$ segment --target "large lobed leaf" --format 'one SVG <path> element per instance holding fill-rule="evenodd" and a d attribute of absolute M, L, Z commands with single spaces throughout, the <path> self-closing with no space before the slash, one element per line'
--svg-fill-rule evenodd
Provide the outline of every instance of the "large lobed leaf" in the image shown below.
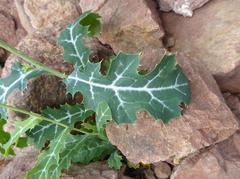
<path fill-rule="evenodd" d="M 64 31 L 62 31 L 58 39 L 59 44 L 63 46 L 64 50 L 64 57 L 65 61 L 75 64 L 81 67 L 85 67 L 85 66 L 89 59 L 90 49 L 84 46 L 84 37 L 90 36 L 94 35 L 99 32 L 100 28 L 100 24 L 99 17 L 101 17 L 97 14 L 89 12 L 85 12 L 85 13 L 81 15 L 80 19 L 75 22 L 67 27 Z"/>
<path fill-rule="evenodd" d="M 27 81 L 32 78 L 36 77 L 42 74 L 43 73 L 41 70 L 35 69 L 31 69 L 27 71 L 24 70 L 22 65 L 18 63 L 13 64 L 11 72 L 11 73 L 8 77 L 0 79 L 0 103 L 4 104 L 7 100 L 7 98 L 15 89 L 19 89 L 23 91 L 27 86 Z M 4 117 L 2 118 L 7 118 L 6 111 L 6 109 L 1 107 L 0 108 L 0 116 Z"/>
<path fill-rule="evenodd" d="M 77 105 L 70 105 L 66 104 L 61 106 L 59 107 L 61 108 L 47 108 L 42 112 L 42 116 L 46 117 L 66 125 L 70 127 L 70 128 L 73 127 L 76 122 L 81 121 L 82 121 L 92 113 L 93 112 L 87 111 L 86 112 L 83 105 L 75 104 Z M 42 121 L 41 123 L 27 133 L 29 137 L 31 137 L 36 147 L 36 148 L 41 149 L 48 140 L 51 140 L 57 137 L 64 129 L 64 127 L 51 123 L 47 121 Z"/>
<path fill-rule="evenodd" d="M 139 64 L 139 55 L 119 53 L 112 61 L 108 74 L 104 77 L 100 72 L 100 64 L 87 63 L 86 67 L 84 69 L 76 68 L 72 74 L 64 81 L 67 87 L 67 91 L 73 95 L 80 91 L 83 95 L 84 99 L 83 103 L 87 109 L 96 110 L 98 106 L 102 101 L 106 101 L 110 108 L 114 119 L 118 123 L 127 123 L 134 122 L 136 118 L 136 112 L 145 110 L 149 112 L 152 116 L 165 122 L 167 122 L 172 118 L 178 117 L 181 113 L 181 109 L 179 105 L 182 103 L 189 103 L 190 99 L 190 92 L 188 80 L 187 78 L 181 69 L 176 63 L 175 55 L 166 55 L 156 67 L 153 71 L 145 75 L 138 74 L 137 71 Z"/>

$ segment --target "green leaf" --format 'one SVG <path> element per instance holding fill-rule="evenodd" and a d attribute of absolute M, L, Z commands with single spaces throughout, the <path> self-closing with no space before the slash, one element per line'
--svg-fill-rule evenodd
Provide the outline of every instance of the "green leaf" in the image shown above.
<path fill-rule="evenodd" d="M 46 117 L 61 123 L 70 126 L 68 127 L 73 127 L 76 122 L 78 121 L 82 121 L 92 113 L 89 111 L 85 111 L 83 105 L 70 105 L 66 104 L 61 106 L 59 107 L 61 108 L 47 108 L 42 112 L 42 116 Z M 41 149 L 47 141 L 56 138 L 65 128 L 63 127 L 47 121 L 42 121 L 42 122 L 30 131 L 28 132 L 28 136 L 32 138 L 36 148 Z"/>
<path fill-rule="evenodd" d="M 90 12 L 91 11 L 88 11 L 86 12 L 81 15 L 80 24 L 83 26 L 88 26 L 89 36 L 93 36 L 99 33 L 101 29 L 101 23 L 99 19 L 100 18 L 99 14 Z"/>
<path fill-rule="evenodd" d="M 19 89 L 23 91 L 27 86 L 27 81 L 32 78 L 36 77 L 42 74 L 43 73 L 41 70 L 35 69 L 29 70 L 26 72 L 25 73 L 25 69 L 23 69 L 21 64 L 17 63 L 13 64 L 11 72 L 11 73 L 8 77 L 0 79 L 0 103 L 4 104 L 7 100 L 7 98 L 14 90 Z M 6 111 L 6 109 L 1 107 L 0 108 L 0 116 L 7 118 Z"/>
<path fill-rule="evenodd" d="M 30 116 L 30 117 L 22 121 L 16 121 L 15 124 L 15 129 L 11 132 L 10 133 L 10 138 L 7 143 L 3 145 L 3 147 L 5 151 L 4 155 L 7 156 L 11 154 L 12 154 L 13 148 L 12 150 L 12 146 L 16 145 L 21 147 L 21 146 L 25 145 L 22 143 L 24 142 L 22 136 L 24 136 L 26 132 L 27 131 L 33 128 L 37 125 L 38 125 L 41 120 L 42 119 L 40 119 L 36 117 Z"/>
<path fill-rule="evenodd" d="M 100 139 L 96 136 L 92 135 L 86 135 L 88 134 L 84 135 L 77 135 L 79 136 L 68 135 L 68 138 L 66 139 L 65 148 L 60 155 L 60 159 L 59 164 L 55 166 L 53 171 L 51 175 L 51 178 L 59 178 L 62 169 L 66 169 L 70 167 L 71 163 L 72 162 L 76 162 L 84 164 L 87 164 L 91 162 L 103 159 L 108 155 L 114 150 L 114 147 L 108 142 Z"/>
<path fill-rule="evenodd" d="M 115 151 L 110 155 L 110 156 L 107 162 L 108 162 L 108 166 L 111 168 L 116 169 L 114 170 L 119 170 L 121 168 L 122 164 L 121 160 L 122 162 L 122 156 L 117 153 L 119 152 Z"/>
<path fill-rule="evenodd" d="M 111 121 L 112 120 L 112 116 L 111 111 L 107 103 L 103 102 L 101 103 L 100 103 L 97 109 L 96 114 L 96 123 L 97 129 L 99 136 L 100 137 L 105 140 L 108 140 L 105 130 L 107 123 Z"/>
<path fill-rule="evenodd" d="M 65 61 L 69 62 L 76 65 L 84 68 L 89 59 L 90 52 L 89 48 L 85 47 L 84 44 L 84 37 L 90 36 L 93 35 L 99 31 L 100 25 L 99 19 L 99 15 L 89 12 L 85 12 L 85 13 L 81 15 L 80 19 L 79 19 L 74 23 L 69 26 L 63 31 L 61 33 L 58 39 L 58 43 L 63 46 L 64 50 L 64 57 Z"/>
<path fill-rule="evenodd" d="M 37 163 L 34 168 L 30 170 L 27 174 L 27 179 L 47 179 L 51 178 L 50 176 L 54 168 L 54 166 L 58 166 L 59 164 L 59 155 L 61 151 L 65 148 L 65 145 L 66 139 L 69 133 L 69 129 L 64 129 L 58 137 L 51 141 L 50 145 L 48 150 L 41 153 L 38 159 Z"/>
<path fill-rule="evenodd" d="M 8 142 L 10 138 L 10 133 L 6 132 L 5 132 L 3 128 L 6 123 L 6 120 L 2 119 L 0 119 L 0 144 L 4 144 Z"/>
<path fill-rule="evenodd" d="M 166 55 L 156 67 L 153 71 L 145 75 L 140 75 L 136 72 L 139 65 L 139 55 L 119 53 L 112 61 L 108 74 L 104 76 L 100 74 L 100 63 L 87 63 L 85 69 L 76 68 L 72 74 L 64 81 L 66 85 L 67 91 L 73 95 L 77 92 L 81 92 L 84 98 L 83 102 L 86 108 L 87 109 L 96 110 L 99 104 L 103 101 L 107 102 L 111 110 L 114 120 L 118 123 L 130 123 L 136 121 L 136 112 L 145 110 L 149 112 L 154 118 L 164 120 L 162 121 L 167 122 L 172 118 L 180 116 L 181 112 L 180 103 L 190 103 L 190 89 L 187 77 L 185 75 L 181 69 L 176 63 L 175 55 Z"/>

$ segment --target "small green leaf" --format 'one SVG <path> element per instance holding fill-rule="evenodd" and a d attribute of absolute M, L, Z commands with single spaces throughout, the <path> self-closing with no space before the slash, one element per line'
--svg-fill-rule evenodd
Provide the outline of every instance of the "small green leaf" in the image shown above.
<path fill-rule="evenodd" d="M 16 147 L 21 148 L 27 147 L 28 145 L 28 138 L 26 137 L 20 137 L 17 142 L 16 145 Z"/>
<path fill-rule="evenodd" d="M 91 162 L 103 159 L 108 155 L 114 150 L 114 148 L 109 142 L 101 140 L 97 136 L 91 135 L 80 135 L 74 136 L 69 134 L 67 140 L 66 138 L 65 148 L 60 155 L 60 160 L 58 165 L 54 167 L 54 170 L 52 171 L 51 178 L 59 178 L 62 169 L 66 169 L 70 167 L 71 163 L 72 162 L 76 162 L 84 164 L 87 164 Z"/>
<path fill-rule="evenodd" d="M 69 133 L 69 129 L 64 129 L 59 135 L 58 137 L 51 141 L 50 145 L 48 150 L 41 153 L 38 159 L 37 163 L 34 168 L 30 170 L 27 174 L 27 179 L 48 179 L 52 178 L 50 176 L 55 166 L 58 167 L 59 163 L 59 155 L 61 151 L 65 148 L 65 145 L 66 139 Z"/>
<path fill-rule="evenodd" d="M 58 39 L 58 43 L 63 46 L 64 50 L 64 57 L 65 61 L 69 62 L 78 66 L 82 68 L 83 67 L 84 68 L 89 59 L 90 51 L 90 49 L 84 46 L 84 37 L 91 36 L 95 34 L 99 31 L 100 25 L 99 19 L 99 15 L 89 12 L 85 12 L 85 13 L 81 15 L 80 19 L 79 19 L 75 22 L 69 26 L 63 31 L 61 33 Z"/>
<path fill-rule="evenodd" d="M 41 119 L 31 116 L 30 117 L 22 121 L 19 121 L 15 122 L 15 127 L 14 131 L 10 132 L 10 138 L 7 143 L 3 145 L 4 150 L 5 148 L 5 154 L 3 155 L 7 156 L 11 154 L 13 144 L 14 145 L 17 145 L 19 141 L 21 143 L 18 145 L 22 146 L 24 141 L 21 140 L 24 140 L 20 138 L 24 135 L 25 135 L 26 131 L 27 131 L 33 128 L 37 125 L 38 125 L 41 120 Z"/>
<path fill-rule="evenodd" d="M 153 71 L 145 75 L 140 75 L 137 71 L 139 64 L 139 55 L 119 53 L 112 61 L 108 74 L 104 76 L 100 73 L 100 63 L 87 63 L 86 67 L 83 69 L 76 67 L 73 73 L 64 81 L 66 85 L 67 91 L 73 95 L 77 92 L 81 92 L 84 98 L 83 103 L 87 109 L 96 110 L 101 102 L 106 101 L 110 108 L 114 119 L 118 123 L 133 123 L 136 119 L 136 112 L 143 111 L 148 111 L 155 119 L 160 119 L 164 122 L 168 122 L 170 119 L 175 118 L 181 115 L 181 110 L 180 103 L 190 103 L 190 89 L 187 77 L 185 75 L 181 69 L 176 63 L 175 55 L 166 55 L 156 67 Z"/>
<path fill-rule="evenodd" d="M 88 26 L 89 34 L 91 36 L 93 36 L 99 33 L 101 29 L 101 23 L 99 19 L 100 18 L 99 14 L 93 13 L 89 11 L 86 12 L 81 16 L 80 23 L 82 26 Z"/>
<path fill-rule="evenodd" d="M 4 144 L 8 142 L 10 138 L 10 133 L 6 132 L 5 132 L 3 128 L 6 123 L 6 120 L 2 119 L 0 119 L 0 144 Z"/>
<path fill-rule="evenodd" d="M 138 162 L 137 164 L 130 161 L 127 161 L 127 164 L 129 168 L 137 169 L 141 166 L 140 165 Z"/>
<path fill-rule="evenodd" d="M 7 98 L 14 90 L 19 89 L 22 91 L 27 88 L 27 81 L 32 78 L 36 77 L 42 74 L 43 72 L 43 71 L 36 69 L 28 70 L 25 74 L 25 70 L 23 69 L 21 64 L 17 63 L 16 63 L 12 65 L 11 73 L 8 77 L 0 79 L 0 103 L 5 104 L 7 100 Z M 1 107 L 0 108 L 0 116 L 7 118 L 6 111 L 6 109 Z"/>
<path fill-rule="evenodd" d="M 122 156 L 117 153 L 119 152 L 115 151 L 110 155 L 110 156 L 108 160 L 108 165 L 111 169 L 112 168 L 116 170 L 119 170 L 121 168 L 122 164 Z"/>
<path fill-rule="evenodd" d="M 112 119 L 111 111 L 107 103 L 103 102 L 101 103 L 100 103 L 97 109 L 96 114 L 96 123 L 97 129 L 99 136 L 100 137 L 105 140 L 108 140 L 107 137 L 105 130 L 107 123 L 111 121 Z"/>
<path fill-rule="evenodd" d="M 47 108 L 42 112 L 42 116 L 46 117 L 61 123 L 70 126 L 68 127 L 73 127 L 75 123 L 79 121 L 83 121 L 84 119 L 92 114 L 93 113 L 89 111 L 85 111 L 83 105 L 70 105 L 66 104 L 61 106 L 59 107 L 61 108 Z M 36 148 L 41 149 L 48 140 L 51 140 L 57 137 L 65 128 L 63 127 L 47 121 L 42 121 L 41 123 L 27 133 L 28 136 L 32 138 Z"/>

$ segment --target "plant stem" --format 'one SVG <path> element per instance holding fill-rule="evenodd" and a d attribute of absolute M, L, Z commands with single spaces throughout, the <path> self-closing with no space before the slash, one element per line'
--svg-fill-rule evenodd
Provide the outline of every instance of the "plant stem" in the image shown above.
<path fill-rule="evenodd" d="M 17 56 L 21 58 L 25 61 L 31 64 L 37 68 L 45 71 L 51 74 L 63 79 L 67 78 L 67 76 L 65 74 L 58 71 L 50 68 L 33 59 L 33 58 L 29 56 L 23 52 L 11 46 L 5 42 L 0 39 L 0 47 L 1 47 Z"/>
<path fill-rule="evenodd" d="M 55 120 L 48 118 L 36 113 L 27 111 L 16 107 L 10 106 L 6 104 L 1 104 L 0 102 L 0 107 L 6 108 L 11 110 L 25 114 L 31 116 L 36 117 L 41 119 L 55 124 L 61 126 L 65 128 L 70 128 L 70 129 L 75 131 L 78 132 L 90 135 L 98 135 L 95 133 L 89 133 L 83 130 L 75 128 L 71 128 L 68 126 Z"/>

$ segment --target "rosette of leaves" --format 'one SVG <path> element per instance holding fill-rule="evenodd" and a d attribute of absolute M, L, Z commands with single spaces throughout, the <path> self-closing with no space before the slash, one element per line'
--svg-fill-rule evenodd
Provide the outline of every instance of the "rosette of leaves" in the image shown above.
<path fill-rule="evenodd" d="M 14 147 L 20 147 L 21 148 L 33 143 L 41 152 L 35 166 L 27 174 L 27 178 L 32 179 L 36 178 L 38 179 L 59 178 L 63 169 L 69 168 L 72 162 L 77 163 L 87 164 L 94 161 L 108 159 L 109 166 L 118 170 L 122 164 L 122 157 L 119 152 L 109 141 L 106 134 L 105 129 L 108 122 L 125 123 L 133 123 L 136 119 L 136 112 L 141 111 L 146 111 L 159 120 L 166 122 L 173 118 L 178 117 L 181 113 L 180 103 L 190 103 L 190 93 L 189 84 L 187 78 L 176 61 L 175 54 L 165 55 L 152 71 L 143 74 L 138 71 L 140 58 L 139 54 L 135 54 L 119 53 L 110 60 L 107 66 L 107 72 L 103 74 L 100 70 L 101 62 L 97 63 L 92 63 L 89 61 L 90 49 L 84 45 L 84 38 L 93 36 L 99 32 L 100 28 L 99 14 L 90 12 L 85 12 L 78 20 L 61 32 L 58 41 L 64 48 L 64 58 L 66 62 L 74 64 L 75 69 L 69 76 L 47 67 L 36 61 L 22 52 L 12 47 L 0 40 L 0 46 L 20 57 L 31 64 L 29 65 L 14 64 L 12 68 L 12 73 L 7 77 L 0 80 L 0 115 L 3 119 L 0 120 L 0 152 L 5 156 L 14 155 Z M 57 108 L 46 108 L 39 114 L 6 105 L 7 97 L 16 89 L 24 90 L 27 86 L 27 81 L 42 74 L 43 72 L 62 78 L 66 86 L 67 92 L 73 95 L 79 91 L 83 96 L 83 104 L 69 105 L 63 105 Z M 28 116 L 25 120 L 15 122 L 15 130 L 8 132 L 4 131 L 3 127 L 6 123 L 7 116 L 6 112 L 6 108 L 26 114 Z M 91 114 L 95 113 L 95 119 Z"/>

